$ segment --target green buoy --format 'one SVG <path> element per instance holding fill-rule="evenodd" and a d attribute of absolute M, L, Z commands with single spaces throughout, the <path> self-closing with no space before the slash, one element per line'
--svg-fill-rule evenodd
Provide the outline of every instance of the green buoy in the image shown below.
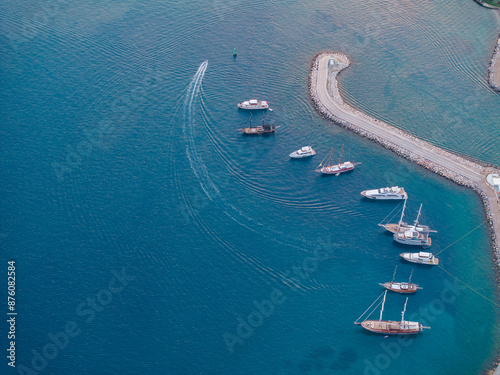
<path fill-rule="evenodd" d="M 236 57 L 237 55 L 236 47 L 235 49 L 234 47 L 233 53 L 233 57 Z"/>

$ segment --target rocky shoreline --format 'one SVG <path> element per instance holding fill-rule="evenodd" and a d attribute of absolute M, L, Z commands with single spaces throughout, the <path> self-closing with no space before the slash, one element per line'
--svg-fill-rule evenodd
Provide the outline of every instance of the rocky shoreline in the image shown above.
<path fill-rule="evenodd" d="M 319 59 L 325 55 L 338 57 L 340 61 L 346 61 L 342 64 L 338 64 L 336 68 L 331 71 L 332 76 L 328 81 L 328 91 L 332 98 L 343 107 L 356 114 L 367 119 L 400 135 L 402 135 L 436 152 L 444 154 L 448 157 L 460 163 L 481 172 L 486 176 L 489 172 L 498 171 L 492 166 L 471 161 L 461 156 L 448 152 L 385 123 L 369 116 L 349 106 L 342 100 L 338 88 L 338 82 L 335 78 L 340 71 L 348 67 L 350 64 L 348 57 L 340 53 L 328 52 L 322 52 L 313 57 L 311 65 L 308 83 L 309 95 L 312 102 L 319 113 L 325 118 L 337 124 L 342 127 L 373 141 L 403 157 L 423 167 L 460 185 L 470 188 L 478 194 L 482 201 L 487 222 L 489 225 L 490 235 L 497 273 L 497 283 L 500 287 L 500 279 L 498 276 L 500 269 L 500 254 L 489 202 L 488 196 L 475 182 L 464 176 L 419 156 L 395 144 L 339 118 L 322 104 L 317 95 L 316 87 Z"/>

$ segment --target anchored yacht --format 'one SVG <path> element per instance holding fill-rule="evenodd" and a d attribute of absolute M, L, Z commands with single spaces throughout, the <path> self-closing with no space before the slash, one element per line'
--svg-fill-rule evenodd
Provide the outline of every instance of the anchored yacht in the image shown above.
<path fill-rule="evenodd" d="M 424 252 L 420 252 L 418 253 L 401 253 L 400 256 L 405 260 L 409 262 L 428 265 L 438 265 L 439 261 L 437 257 L 436 259 L 432 253 Z"/>
<path fill-rule="evenodd" d="M 405 191 L 403 187 L 393 186 L 395 187 L 389 187 L 377 189 L 361 191 L 361 195 L 367 198 L 377 200 L 375 199 L 382 200 L 398 200 L 407 199 L 409 194 Z"/>
<path fill-rule="evenodd" d="M 305 146 L 298 150 L 293 152 L 289 155 L 292 158 L 303 158 L 315 155 L 316 153 L 312 148 L 311 146 Z"/>
<path fill-rule="evenodd" d="M 252 110 L 264 110 L 269 108 L 268 102 L 266 101 L 261 101 L 256 99 L 252 99 L 250 100 L 244 101 L 240 103 L 238 103 L 238 107 L 241 109 Z"/>

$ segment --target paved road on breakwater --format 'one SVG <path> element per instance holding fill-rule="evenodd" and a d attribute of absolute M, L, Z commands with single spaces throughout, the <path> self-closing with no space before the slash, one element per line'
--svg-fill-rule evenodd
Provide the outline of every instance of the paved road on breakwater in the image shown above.
<path fill-rule="evenodd" d="M 493 168 L 478 164 L 428 143 L 357 110 L 343 102 L 338 89 L 337 74 L 351 64 L 348 57 L 339 53 L 323 53 L 316 56 L 312 64 L 309 83 L 311 97 L 319 112 L 336 123 L 380 144 L 385 147 L 414 162 L 457 183 L 474 189 L 480 196 L 483 202 L 490 228 L 494 254 L 498 265 L 500 266 L 500 257 L 497 240 L 500 236 L 500 206 L 497 199 L 497 195 L 490 185 L 486 182 L 487 173 L 498 172 Z M 334 63 L 330 64 L 330 58 L 334 58 Z"/>

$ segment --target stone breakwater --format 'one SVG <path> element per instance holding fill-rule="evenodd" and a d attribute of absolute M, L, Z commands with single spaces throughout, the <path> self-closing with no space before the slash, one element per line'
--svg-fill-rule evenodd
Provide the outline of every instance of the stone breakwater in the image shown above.
<path fill-rule="evenodd" d="M 481 0 L 475 0 L 477 3 L 487 8 L 492 9 L 498 9 L 498 7 L 493 6 Z"/>
<path fill-rule="evenodd" d="M 490 231 L 492 246 L 497 268 L 500 269 L 500 254 L 497 239 L 499 230 L 497 213 L 499 209 L 496 194 L 484 180 L 487 174 L 498 170 L 492 166 L 472 161 L 444 150 L 357 110 L 345 103 L 341 97 L 338 87 L 337 74 L 351 64 L 348 58 L 345 54 L 324 52 L 315 56 L 311 65 L 308 85 L 310 98 L 318 111 L 322 116 L 351 131 L 377 143 L 403 157 L 458 184 L 472 189 L 478 194 L 482 201 Z M 428 157 L 402 146 L 397 143 L 406 143 L 424 151 Z M 430 159 L 452 160 L 452 163 L 447 163 L 452 167 L 447 167 Z M 366 129 L 371 127 L 380 130 L 383 136 Z M 360 126 L 346 119 L 347 117 L 355 120 Z M 496 207 L 489 206 L 491 199 Z M 328 77 L 320 76 L 321 72 Z M 496 278 L 499 285 L 500 279 Z"/>
<path fill-rule="evenodd" d="M 500 62 L 498 62 L 498 58 L 500 53 L 500 33 L 489 64 L 488 71 L 488 80 L 491 87 L 496 91 L 500 91 Z"/>

